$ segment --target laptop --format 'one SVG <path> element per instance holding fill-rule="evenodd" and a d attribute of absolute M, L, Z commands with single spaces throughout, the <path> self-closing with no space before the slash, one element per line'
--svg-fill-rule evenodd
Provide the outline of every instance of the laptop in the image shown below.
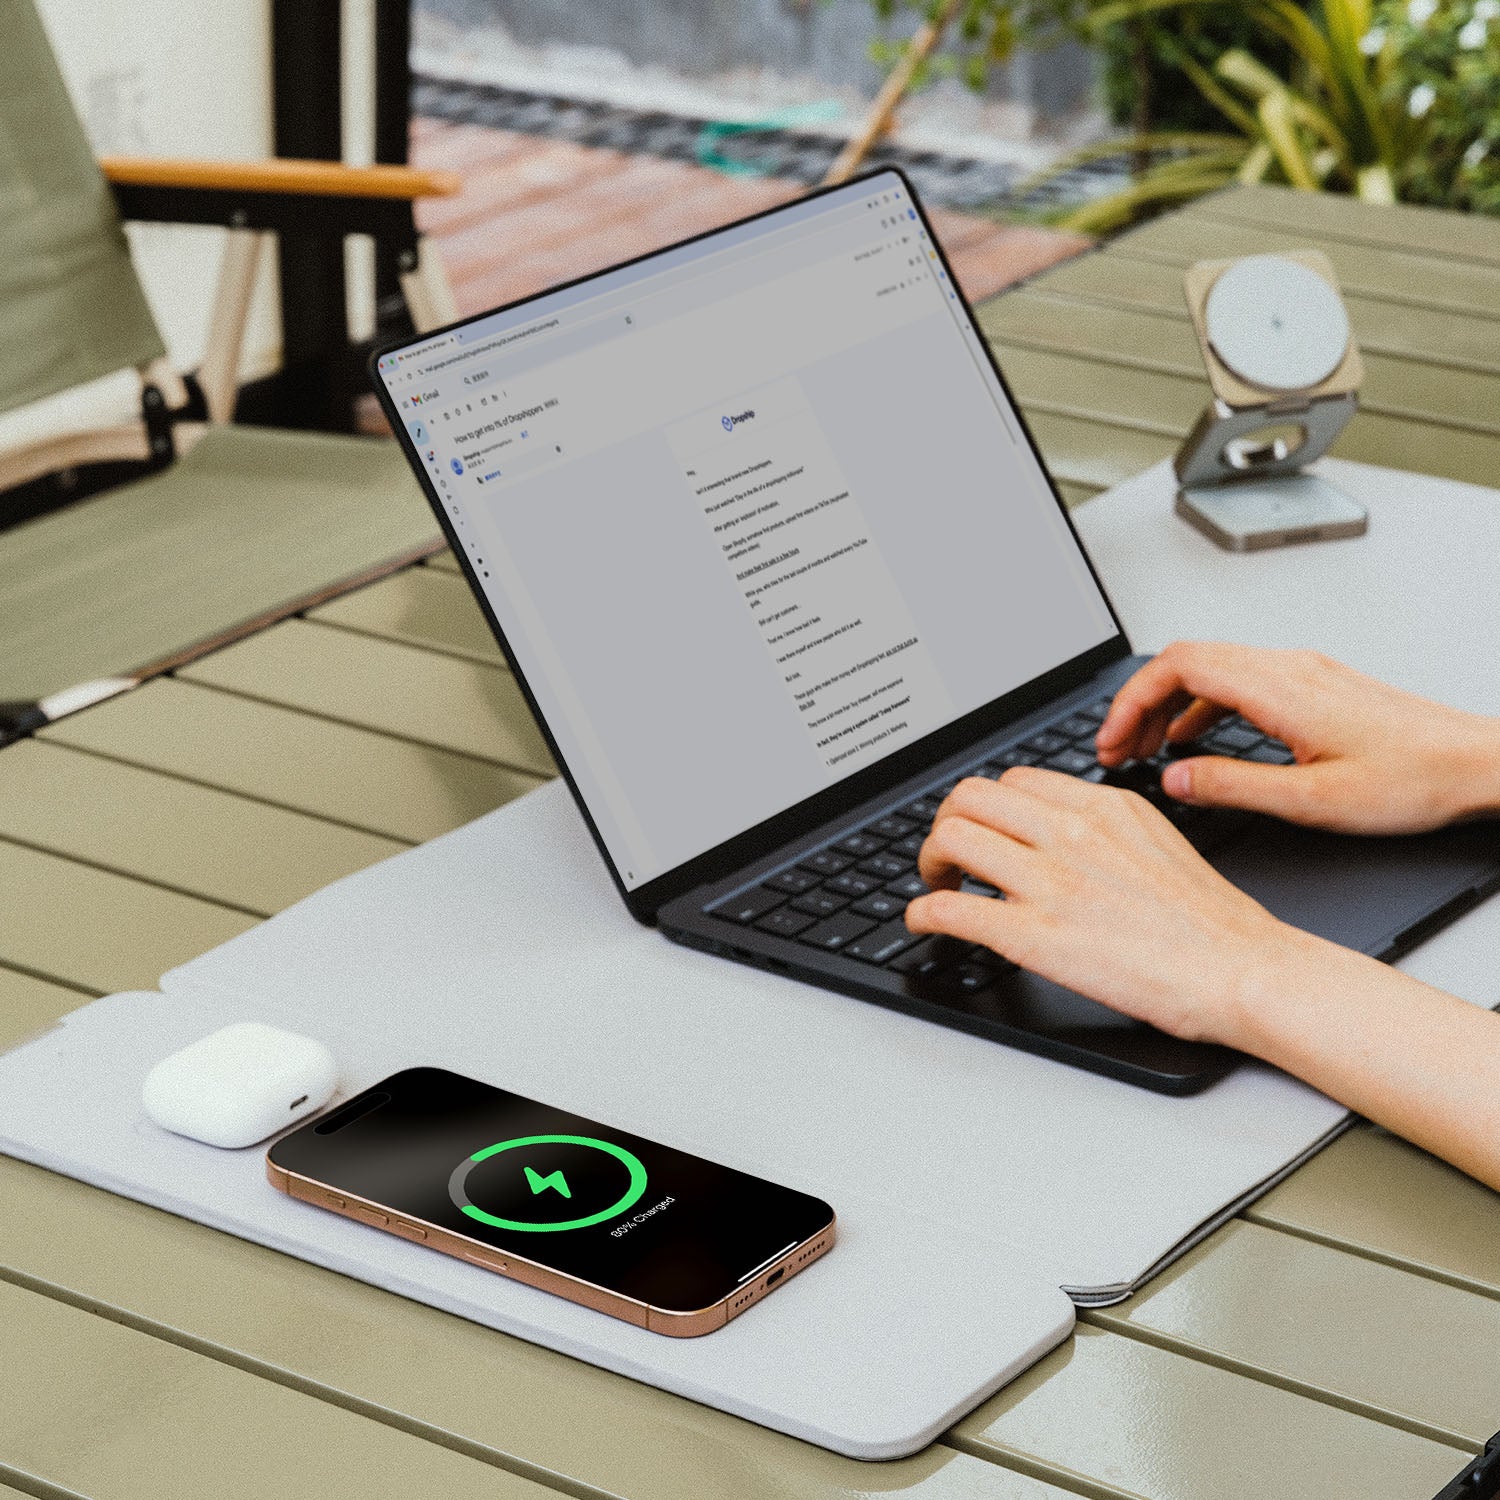
<path fill-rule="evenodd" d="M 1120 779 L 1154 800 L 1219 870 L 1286 920 L 1378 957 L 1393 958 L 1500 886 L 1500 839 L 1480 825 L 1414 838 L 1364 840 L 1314 833 L 1261 817 L 1180 807 L 1159 791 L 1159 761 L 1112 776 L 1095 762 L 1092 739 L 1116 689 L 1140 666 L 908 181 L 888 168 L 455 325 L 379 349 L 370 364 L 381 401 L 630 912 L 677 942 L 1166 1093 L 1193 1093 L 1226 1073 L 1236 1054 L 1167 1036 L 972 946 L 907 933 L 904 905 L 923 890 L 916 855 L 943 795 L 961 778 L 1032 763 L 1091 780 Z M 1288 749 L 1237 719 L 1212 729 L 1203 749 L 1272 764 L 1291 760 Z"/>

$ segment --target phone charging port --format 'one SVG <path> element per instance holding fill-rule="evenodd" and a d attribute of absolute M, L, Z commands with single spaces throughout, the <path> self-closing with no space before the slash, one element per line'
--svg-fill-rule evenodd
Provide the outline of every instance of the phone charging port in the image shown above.
<path fill-rule="evenodd" d="M 785 1267 L 781 1267 L 769 1274 L 764 1285 L 768 1288 L 776 1284 L 785 1275 Z"/>

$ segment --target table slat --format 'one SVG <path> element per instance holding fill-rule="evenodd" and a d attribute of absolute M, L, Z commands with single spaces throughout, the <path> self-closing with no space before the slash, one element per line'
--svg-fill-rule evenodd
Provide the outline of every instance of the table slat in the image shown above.
<path fill-rule="evenodd" d="M 400 852 L 409 845 L 56 744 L 28 739 L 6 750 L 0 785 L 0 835 L 264 916 L 279 910 L 342 876 Z"/>
<path fill-rule="evenodd" d="M 1058 1491 L 942 1447 L 877 1467 L 849 1460 L 280 1254 L 18 1162 L 0 1159 L 0 1197 L 10 1208 L 0 1219 L 0 1261 L 15 1273 L 160 1329 L 168 1337 L 317 1390 L 410 1429 L 453 1434 L 471 1451 L 542 1476 L 565 1477 L 572 1493 L 588 1485 L 610 1494 L 666 1500 L 838 1500 L 878 1492 L 920 1500 L 1050 1500 Z"/>
<path fill-rule="evenodd" d="M 153 989 L 162 972 L 254 926 L 257 918 L 209 902 L 0 839 L 0 888 L 6 895 L 0 906 L 0 962 L 101 993 L 136 988 Z"/>
<path fill-rule="evenodd" d="M 1173 437 L 1123 425 L 1102 422 L 1097 419 L 1054 411 L 1022 401 L 1027 423 L 1054 478 L 1065 483 L 1094 487 L 1096 491 L 1118 484 L 1174 453 L 1179 441 Z"/>
<path fill-rule="evenodd" d="M 163 678 L 48 727 L 40 737 L 301 811 L 395 839 L 418 842 L 458 827 L 540 784 L 542 778 L 455 753 L 174 678 Z"/>
<path fill-rule="evenodd" d="M 53 1024 L 58 1018 L 88 1003 L 91 995 L 0 966 L 0 1052 L 7 1050 Z M 4 1456 L 0 1451 L 0 1463 Z"/>
<path fill-rule="evenodd" d="M 1069 480 L 1059 480 L 1054 477 L 1054 482 L 1066 505 L 1071 509 L 1100 493 L 1099 487 Z"/>
<path fill-rule="evenodd" d="M 439 655 L 423 649 L 292 619 L 184 668 L 180 676 L 254 697 L 480 758 L 536 775 L 549 775 L 555 768 L 513 678 L 504 669 Z"/>
<path fill-rule="evenodd" d="M 1065 353 L 1044 351 L 1009 344 L 1001 340 L 992 345 L 1011 384 L 1028 412 L 1033 408 L 1117 427 L 1130 427 L 1173 441 L 1189 429 L 1204 403 L 1207 383 L 1195 377 L 1127 366 Z"/>
<path fill-rule="evenodd" d="M 1455 1474 L 1469 1453 L 1222 1368 L 1094 1327 L 1081 1325 L 1072 1339 L 960 1423 L 949 1438 L 966 1451 L 1020 1460 L 1087 1481 L 1086 1494 L 1149 1496 L 1153 1500 L 1243 1500 L 1254 1495 L 1286 1500 L 1327 1500 L 1333 1496 L 1378 1500 L 1410 1500 L 1431 1495 Z"/>
<path fill-rule="evenodd" d="M 463 576 L 437 568 L 410 568 L 308 613 L 311 619 L 488 663 L 503 665 L 503 658 Z"/>
<path fill-rule="evenodd" d="M 0 1396 L 7 1467 L 92 1500 L 161 1500 L 165 1496 L 214 1496 L 216 1500 L 264 1500 L 268 1496 L 311 1495 L 323 1500 L 366 1500 L 371 1493 L 486 1497 L 490 1500 L 540 1500 L 556 1491 L 503 1470 L 137 1331 L 17 1286 L 0 1283 L 0 1325 L 5 1328 L 5 1358 L 0 1361 Z"/>
<path fill-rule="evenodd" d="M 1247 185 L 1198 199 L 1184 210 L 1191 217 L 1214 220 L 1227 219 L 1267 225 L 1324 239 L 1339 239 L 1500 265 L 1500 221 L 1491 216 L 1412 205 L 1370 205 L 1351 198 L 1302 192 L 1273 186 Z"/>
<path fill-rule="evenodd" d="M 1359 295 L 1346 287 L 1342 288 L 1353 328 L 1363 349 L 1427 363 L 1492 373 L 1500 370 L 1500 343 L 1489 320 L 1472 318 L 1461 312 L 1404 304 Z M 1186 320 L 1182 266 L 1175 263 L 1132 258 L 1124 249 L 1078 257 L 1031 281 L 1030 289 L 1125 307 L 1160 310 Z M 1009 297 L 987 303 L 980 316 L 1005 307 Z M 1149 344 L 1135 352 L 1150 354 Z"/>
<path fill-rule="evenodd" d="M 1311 1237 L 1401 1267 L 1412 1268 L 1500 1298 L 1500 1195 L 1454 1168 L 1384 1131 L 1365 1125 L 1350 1132 L 1314 1158 L 1250 1209 L 1251 1220 Z M 1491 1426 L 1500 1426 L 1499 1402 Z"/>
<path fill-rule="evenodd" d="M 1201 356 L 1187 315 L 1095 306 L 1053 293 L 1025 292 L 1008 298 L 988 309 L 981 325 L 991 342 L 1033 351 L 1076 354 L 1128 367 L 1132 365 L 1185 376 L 1201 383 L 1201 404 L 1210 397 Z M 1420 363 L 1365 351 L 1366 378 L 1360 393 L 1361 410 L 1500 435 L 1500 373 L 1490 374 Z"/>
<path fill-rule="evenodd" d="M 1328 254 L 1342 287 L 1350 291 L 1416 307 L 1444 309 L 1487 321 L 1500 318 L 1500 267 L 1453 260 L 1438 250 L 1420 253 L 1319 239 L 1315 244 Z M 1221 222 L 1181 215 L 1166 215 L 1120 238 L 1106 254 L 1134 259 L 1154 259 L 1181 267 L 1202 258 L 1224 259 L 1252 254 L 1276 253 L 1308 246 L 1309 236 L 1258 224 Z"/>
<path fill-rule="evenodd" d="M 1205 403 L 1208 387 L 1202 379 L 1107 363 L 1102 360 L 998 344 L 995 351 L 1029 415 L 1037 409 L 1100 423 L 1092 441 L 1112 453 L 1121 426 L 1164 437 L 1170 452 L 1191 427 Z M 1500 435 L 1457 429 L 1435 431 L 1422 421 L 1366 410 L 1358 412 L 1330 451 L 1337 456 L 1392 468 L 1415 470 L 1477 484 L 1491 484 L 1500 472 Z"/>
<path fill-rule="evenodd" d="M 1405 1423 L 1440 1441 L 1481 1446 L 1500 1422 L 1500 1301 L 1256 1224 L 1232 1223 L 1171 1268 L 1128 1304 L 1091 1315 L 1103 1326 L 1149 1330 L 1172 1340 L 1180 1352 L 1212 1355 L 1274 1382 L 1294 1384 L 1383 1420 Z"/>

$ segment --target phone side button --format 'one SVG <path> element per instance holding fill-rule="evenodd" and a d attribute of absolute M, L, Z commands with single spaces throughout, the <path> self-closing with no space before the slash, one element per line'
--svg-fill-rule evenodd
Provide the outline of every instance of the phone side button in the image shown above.
<path fill-rule="evenodd" d="M 390 1220 L 387 1215 L 357 1205 L 350 1208 L 351 1215 L 360 1221 L 375 1227 L 386 1228 L 390 1226 Z"/>
<path fill-rule="evenodd" d="M 425 1242 L 427 1238 L 426 1230 L 414 1224 L 398 1220 L 393 1220 L 391 1226 L 394 1231 L 404 1237 L 420 1242 Z"/>
<path fill-rule="evenodd" d="M 498 1257 L 485 1256 L 478 1253 L 463 1251 L 462 1258 L 479 1267 L 488 1271 L 497 1271 L 504 1272 L 508 1270 L 506 1262 Z"/>

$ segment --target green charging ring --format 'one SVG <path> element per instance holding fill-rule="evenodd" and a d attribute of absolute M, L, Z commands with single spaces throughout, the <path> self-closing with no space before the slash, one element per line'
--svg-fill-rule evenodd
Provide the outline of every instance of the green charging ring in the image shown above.
<path fill-rule="evenodd" d="M 467 1216 L 497 1229 L 525 1232 L 558 1232 L 592 1226 L 622 1214 L 638 1202 L 646 1190 L 647 1176 L 645 1167 L 635 1155 L 614 1143 L 595 1138 L 572 1135 L 547 1134 L 523 1137 L 499 1142 L 482 1149 L 461 1162 L 450 1177 L 449 1190 L 453 1203 Z M 630 1180 L 625 1192 L 615 1203 L 600 1211 L 580 1218 L 552 1223 L 533 1223 L 509 1219 L 490 1214 L 470 1203 L 463 1187 L 473 1167 L 503 1152 L 530 1146 L 546 1144 L 578 1145 L 600 1150 L 620 1161 L 628 1169 Z"/>

